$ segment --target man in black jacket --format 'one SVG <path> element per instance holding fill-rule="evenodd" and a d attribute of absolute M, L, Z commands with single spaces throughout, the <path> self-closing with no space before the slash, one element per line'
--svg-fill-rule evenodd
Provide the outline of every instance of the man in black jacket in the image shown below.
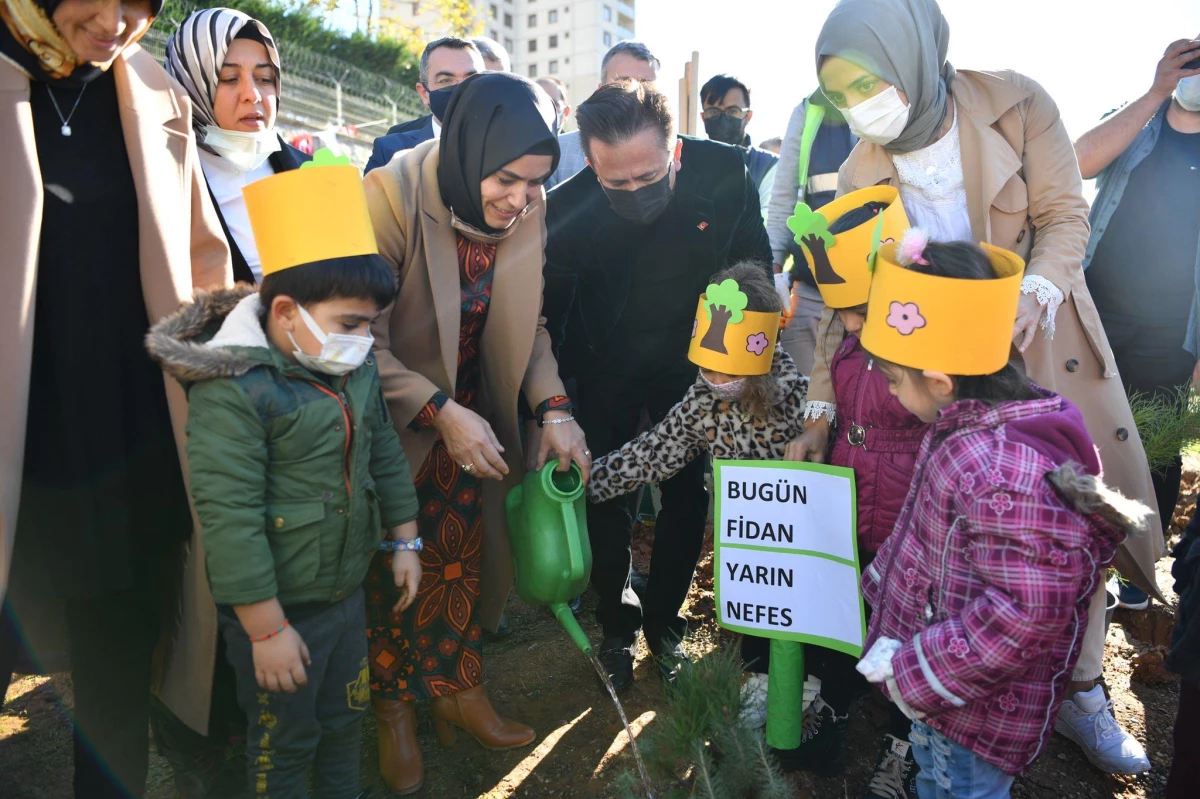
<path fill-rule="evenodd" d="M 676 136 L 666 98 L 648 83 L 626 81 L 600 87 L 575 113 L 589 167 L 555 188 L 548 200 L 544 311 L 565 378 L 575 378 L 579 418 L 597 455 L 611 451 L 635 436 L 644 410 L 655 424 L 682 398 L 698 374 L 686 357 L 698 299 L 713 274 L 741 260 L 755 260 L 770 275 L 771 250 L 761 215 L 757 191 L 738 149 L 721 143 Z M 636 495 L 588 507 L 588 524 L 593 553 L 592 584 L 601 599 L 597 614 L 605 632 L 600 657 L 618 689 L 632 683 L 632 647 L 639 626 L 661 667 L 688 629 L 678 612 L 687 593 L 701 547 L 708 503 L 703 483 L 705 459 L 699 458 L 661 486 L 662 500 L 644 605 L 630 587 L 630 539 Z"/>

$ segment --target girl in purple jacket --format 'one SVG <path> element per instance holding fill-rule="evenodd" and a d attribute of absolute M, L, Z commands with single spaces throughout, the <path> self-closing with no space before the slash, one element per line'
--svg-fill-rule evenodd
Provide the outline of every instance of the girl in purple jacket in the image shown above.
<path fill-rule="evenodd" d="M 838 314 L 846 332 L 829 365 L 837 406 L 810 405 L 805 416 L 827 414 L 837 424 L 828 453 L 806 453 L 798 440 L 789 447 L 788 458 L 824 461 L 854 469 L 857 501 L 858 551 L 864 569 L 891 533 L 911 481 L 918 449 L 928 427 L 889 393 L 887 381 L 858 340 L 867 316 L 867 301 L 871 279 L 870 255 L 879 243 L 899 236 L 908 225 L 901 202 L 893 187 L 873 187 L 846 195 L 823 207 L 819 213 L 830 220 L 814 219 L 807 208 L 799 208 L 790 222 L 798 242 L 805 247 L 829 314 Z M 855 669 L 857 658 L 829 649 L 808 648 L 809 671 L 820 679 L 820 695 L 805 712 L 804 741 L 797 753 L 780 755 L 786 769 L 797 768 L 831 776 L 843 769 L 843 747 L 852 700 L 869 688 Z M 908 742 L 909 720 L 895 709 L 866 796 L 894 799 L 915 795 L 915 765 Z M 833 239 L 829 245 L 819 237 L 822 226 Z"/>
<path fill-rule="evenodd" d="M 862 339 L 899 402 L 930 427 L 919 451 L 914 476 L 895 529 L 862 577 L 864 597 L 874 607 L 860 671 L 914 721 L 909 737 L 920 769 L 916 783 L 919 797 L 1007 798 L 1014 777 L 1031 767 L 1050 735 L 1079 653 L 1090 599 L 1125 535 L 1138 531 L 1148 509 L 1107 489 L 1099 478 L 1100 463 L 1079 411 L 1063 398 L 1030 384 L 1008 360 L 1023 263 L 1013 252 L 966 243 L 927 244 L 917 230 L 899 244 L 880 247 Z"/>

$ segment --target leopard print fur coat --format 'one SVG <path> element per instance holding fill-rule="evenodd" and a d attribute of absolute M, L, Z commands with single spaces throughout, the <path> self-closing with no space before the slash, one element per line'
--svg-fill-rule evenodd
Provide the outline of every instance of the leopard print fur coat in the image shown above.
<path fill-rule="evenodd" d="M 642 486 L 667 480 L 698 456 L 708 452 L 715 459 L 746 460 L 781 460 L 788 442 L 801 434 L 809 379 L 800 374 L 792 360 L 782 348 L 777 347 L 772 366 L 776 387 L 776 402 L 767 415 L 762 417 L 751 416 L 736 404 L 717 400 L 699 375 L 682 400 L 670 410 L 660 423 L 615 451 L 594 461 L 587 496 L 594 502 L 603 502 L 634 491 Z"/>

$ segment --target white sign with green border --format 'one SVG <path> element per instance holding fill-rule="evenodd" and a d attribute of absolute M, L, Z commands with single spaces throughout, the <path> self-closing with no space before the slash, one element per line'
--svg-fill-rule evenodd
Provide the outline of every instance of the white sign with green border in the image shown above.
<path fill-rule="evenodd" d="M 731 630 L 766 637 L 815 644 L 860 657 L 866 633 L 865 613 L 859 583 L 860 573 L 856 534 L 856 499 L 853 469 L 822 464 L 717 460 L 714 464 L 716 495 L 714 534 L 714 583 L 719 625 Z"/>

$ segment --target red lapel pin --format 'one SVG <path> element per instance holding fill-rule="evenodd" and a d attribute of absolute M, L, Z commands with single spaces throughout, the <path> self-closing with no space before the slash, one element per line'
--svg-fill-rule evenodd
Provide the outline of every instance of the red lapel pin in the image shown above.
<path fill-rule="evenodd" d="M 701 232 L 705 231 L 709 224 L 705 221 L 698 224 L 697 227 Z"/>

